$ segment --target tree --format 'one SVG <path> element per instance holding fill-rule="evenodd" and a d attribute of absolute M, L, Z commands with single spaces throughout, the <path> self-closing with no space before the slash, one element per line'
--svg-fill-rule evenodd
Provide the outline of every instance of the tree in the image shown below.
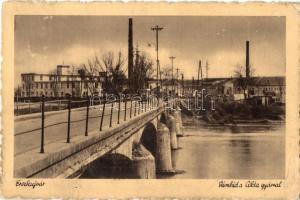
<path fill-rule="evenodd" d="M 246 92 L 246 89 L 247 91 L 249 85 L 253 83 L 253 79 L 251 77 L 255 75 L 254 74 L 255 70 L 254 69 L 250 67 L 250 77 L 244 77 L 243 76 L 245 70 L 244 70 L 242 65 L 238 64 L 235 67 L 234 72 L 234 76 L 236 79 L 238 87 L 242 89 L 244 94 L 244 97 L 247 98 L 248 96 Z"/>
<path fill-rule="evenodd" d="M 167 80 L 172 78 L 172 67 L 168 66 L 161 69 L 162 80 Z"/>
<path fill-rule="evenodd" d="M 126 81 L 126 77 L 124 72 L 122 68 L 125 62 L 125 60 L 123 57 L 121 52 L 119 52 L 115 62 L 113 51 L 108 53 L 104 54 L 102 58 L 102 62 L 104 66 L 103 69 L 105 66 L 105 70 L 107 73 L 106 80 L 103 86 L 104 91 L 111 93 L 119 93 L 123 91 L 123 85 L 124 87 Z M 101 63 L 100 66 L 102 66 Z"/>
<path fill-rule="evenodd" d="M 85 63 L 81 64 L 78 68 L 78 73 L 81 79 L 81 92 L 82 90 L 82 85 L 84 84 L 88 91 L 86 91 L 92 95 L 92 96 L 97 92 L 96 83 L 99 82 L 99 72 L 104 71 L 104 70 L 99 59 L 97 55 L 96 54 L 93 58 L 89 59 L 88 60 L 87 64 Z"/>
<path fill-rule="evenodd" d="M 143 53 L 140 55 L 136 54 L 136 60 L 135 64 L 133 68 L 133 75 L 132 86 L 131 90 L 135 92 L 136 92 L 149 86 L 147 81 L 152 77 L 154 71 L 153 68 L 153 64 L 149 57 L 144 53 Z"/>
<path fill-rule="evenodd" d="M 106 76 L 105 81 L 102 85 L 102 89 L 106 92 L 111 93 L 117 93 L 122 92 L 124 84 L 125 84 L 126 78 L 125 74 L 122 68 L 124 66 L 125 60 L 123 57 L 121 52 L 118 53 L 116 59 L 113 52 L 108 52 L 103 54 L 101 60 L 99 58 L 96 54 L 92 59 L 88 59 L 87 63 L 80 64 L 77 68 L 77 71 L 81 78 L 82 83 L 84 83 L 88 90 L 91 95 L 95 94 L 97 91 L 96 87 L 96 83 L 100 82 L 99 72 L 106 72 Z"/>

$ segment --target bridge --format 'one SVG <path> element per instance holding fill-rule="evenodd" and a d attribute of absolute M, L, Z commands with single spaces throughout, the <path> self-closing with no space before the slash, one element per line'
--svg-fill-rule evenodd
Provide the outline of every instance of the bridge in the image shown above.
<path fill-rule="evenodd" d="M 45 106 L 46 102 L 42 101 L 40 113 L 17 116 L 15 118 L 15 126 L 14 141 L 15 145 L 14 158 L 14 178 L 76 178 L 87 172 L 93 163 L 97 163 L 100 159 L 104 159 L 109 163 L 115 164 L 109 161 L 118 158 L 125 158 L 133 174 L 133 178 L 156 178 L 156 173 L 173 173 L 175 169 L 172 167 L 171 149 L 178 149 L 177 135 L 182 135 L 182 126 L 180 109 L 176 100 L 172 101 L 172 110 L 169 106 L 170 102 L 166 103 L 159 99 L 152 97 L 145 100 L 136 100 L 132 99 L 94 105 L 88 100 L 86 100 L 86 106 L 78 108 L 72 108 L 72 103 L 77 103 L 69 99 L 68 108 L 60 111 L 45 112 Z"/>

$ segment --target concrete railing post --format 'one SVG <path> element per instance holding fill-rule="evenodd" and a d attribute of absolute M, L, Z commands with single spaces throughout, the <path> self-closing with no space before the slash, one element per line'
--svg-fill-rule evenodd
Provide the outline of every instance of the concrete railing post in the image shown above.
<path fill-rule="evenodd" d="M 178 149 L 178 144 L 176 130 L 176 122 L 175 118 L 171 115 L 169 115 L 167 123 L 168 127 L 170 131 L 170 132 L 171 148 L 175 150 L 176 149 Z"/>
<path fill-rule="evenodd" d="M 156 161 L 156 168 L 158 172 L 163 173 L 167 172 L 171 172 L 173 171 L 172 164 L 171 152 L 170 137 L 169 128 L 168 130 L 167 126 L 162 123 L 158 123 L 158 125 L 156 141 L 157 146 L 156 147 L 156 157 L 155 155 Z"/>

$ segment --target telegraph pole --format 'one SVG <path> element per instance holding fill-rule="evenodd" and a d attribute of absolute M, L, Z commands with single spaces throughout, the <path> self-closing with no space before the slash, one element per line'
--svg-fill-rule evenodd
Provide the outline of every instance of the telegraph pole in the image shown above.
<path fill-rule="evenodd" d="M 184 94 L 184 74 L 182 72 L 181 74 L 182 84 L 181 82 L 182 86 L 182 97 Z"/>
<path fill-rule="evenodd" d="M 207 90 L 208 77 L 209 65 L 208 61 L 206 61 L 206 88 Z"/>
<path fill-rule="evenodd" d="M 192 94 L 193 96 L 194 88 L 194 75 L 192 78 Z"/>
<path fill-rule="evenodd" d="M 176 58 L 174 56 L 170 56 L 169 59 L 171 60 L 172 72 L 172 90 L 174 90 L 174 81 L 173 68 L 173 60 Z"/>
<path fill-rule="evenodd" d="M 157 25 L 153 27 L 151 27 L 151 30 L 156 32 L 156 51 L 157 55 L 156 53 L 157 60 L 156 58 L 157 70 L 157 85 L 156 83 L 157 87 L 157 96 L 159 93 L 159 73 L 160 75 L 159 70 L 159 66 L 158 51 L 158 32 L 164 29 L 162 28 L 164 27 L 160 27 Z M 158 99 L 158 96 L 157 97 Z"/>
<path fill-rule="evenodd" d="M 177 87 L 176 85 L 177 95 L 178 93 L 178 74 L 179 68 L 176 68 L 176 75 Z"/>
<path fill-rule="evenodd" d="M 135 65 L 136 67 L 134 68 L 139 69 L 138 67 L 139 61 L 139 55 L 138 44 L 135 49 Z M 135 88 L 134 92 L 135 91 L 137 90 L 135 89 L 140 89 L 140 88 L 144 89 L 144 85 L 141 85 L 140 80 L 136 80 L 138 81 L 133 85 L 131 86 Z M 134 78 L 132 74 L 131 74 L 131 78 L 133 79 Z M 133 73 L 134 70 L 132 70 L 132 73 Z M 147 81 L 145 80 L 144 80 L 142 81 Z"/>
<path fill-rule="evenodd" d="M 197 90 L 199 90 L 200 78 L 200 70 L 201 72 L 201 80 L 202 78 L 202 71 L 201 60 L 199 60 L 198 73 L 197 86 Z"/>

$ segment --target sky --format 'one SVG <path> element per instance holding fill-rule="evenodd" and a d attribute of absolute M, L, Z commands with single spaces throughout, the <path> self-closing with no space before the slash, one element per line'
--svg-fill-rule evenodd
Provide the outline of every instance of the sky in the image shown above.
<path fill-rule="evenodd" d="M 150 30 L 153 25 L 163 26 L 163 30 L 159 32 L 159 57 L 161 68 L 169 67 L 171 63 L 169 57 L 174 55 L 174 69 L 179 68 L 179 74 L 184 73 L 185 78 L 197 77 L 198 65 L 200 58 L 203 66 L 207 61 L 209 64 L 208 77 L 232 77 L 236 65 L 245 66 L 245 41 L 250 40 L 250 63 L 257 76 L 285 76 L 285 17 L 248 17 L 188 16 L 133 16 L 133 35 L 134 47 L 138 46 L 139 50 L 143 52 L 155 61 L 156 57 L 155 46 L 155 32 Z M 117 53 L 121 51 L 127 60 L 128 20 L 129 16 L 15 16 L 15 83 L 20 84 L 20 73 L 48 73 L 61 64 L 78 66 L 96 55 L 100 57 L 110 51 Z M 127 61 L 123 69 L 127 72 Z"/>

